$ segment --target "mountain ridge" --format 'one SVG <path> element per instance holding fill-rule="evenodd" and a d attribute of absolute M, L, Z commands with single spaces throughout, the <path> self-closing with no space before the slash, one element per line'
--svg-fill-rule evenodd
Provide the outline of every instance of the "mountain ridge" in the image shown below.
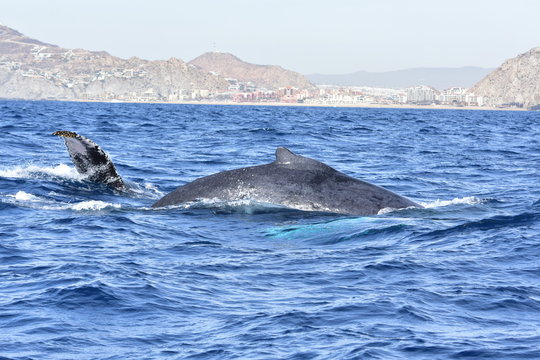
<path fill-rule="evenodd" d="M 16 30 L 0 25 L 0 97 L 6 98 L 71 100 L 76 99 L 101 100 L 121 99 L 132 100 L 165 100 L 182 89 L 205 88 L 210 90 L 225 89 L 228 85 L 226 81 L 203 72 L 185 63 L 180 59 L 175 59 L 152 61 L 135 58 L 123 59 L 111 55 L 104 51 L 90 51 L 82 49 L 68 49 L 29 38 Z"/>
<path fill-rule="evenodd" d="M 230 84 L 223 76 L 191 63 L 187 63 L 177 57 L 166 60 L 146 60 L 135 57 L 124 59 L 111 55 L 105 51 L 91 51 L 83 49 L 68 49 L 29 38 L 18 31 L 0 24 L 0 98 L 29 99 L 76 100 L 173 101 L 190 100 L 207 97 L 215 93 L 226 93 L 229 89 Z M 302 75 L 273 65 L 264 66 L 246 63 L 237 58 L 236 62 L 251 71 L 245 71 L 258 76 L 247 80 L 262 84 L 295 86 L 309 83 Z M 278 74 L 279 84 L 272 80 L 273 74 Z"/>
<path fill-rule="evenodd" d="M 451 68 L 449 67 L 421 67 L 382 72 L 359 71 L 351 73 L 341 74 L 309 74 L 305 76 L 314 83 L 318 85 L 362 86 L 399 89 L 421 85 L 428 85 L 440 90 L 452 87 L 462 87 L 469 88 L 479 81 L 494 69 L 470 66 Z"/>
<path fill-rule="evenodd" d="M 312 89 L 316 87 L 299 73 L 285 69 L 278 65 L 262 65 L 247 63 L 231 53 L 223 52 L 207 52 L 191 60 L 189 63 L 207 71 L 216 73 L 226 78 L 232 78 L 244 82 L 251 82 L 260 88 L 275 89 L 290 86 L 302 89 Z"/>

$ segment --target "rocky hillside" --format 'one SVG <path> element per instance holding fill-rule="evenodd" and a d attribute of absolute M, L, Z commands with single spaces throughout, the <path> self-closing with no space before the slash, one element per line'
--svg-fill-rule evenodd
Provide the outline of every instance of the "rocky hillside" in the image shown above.
<path fill-rule="evenodd" d="M 312 83 L 299 73 L 284 69 L 282 67 L 274 65 L 258 65 L 245 62 L 233 55 L 228 53 L 214 52 L 208 52 L 189 62 L 203 70 L 218 74 L 223 77 L 235 79 L 244 83 L 251 82 L 261 88 L 273 89 L 290 86 L 302 89 L 311 89 L 315 87 Z"/>
<path fill-rule="evenodd" d="M 487 97 L 487 103 L 494 106 L 514 105 L 526 107 L 527 108 L 536 106 L 540 104 L 540 47 L 536 47 L 525 53 L 506 61 L 499 67 L 474 86 L 471 90 L 475 95 L 479 95 Z"/>
<path fill-rule="evenodd" d="M 67 49 L 28 38 L 15 30 L 0 25 L 0 98 L 41 99 L 54 99 L 65 100 L 80 99 L 109 100 L 113 99 L 138 101 L 169 100 L 177 100 L 183 95 L 192 97 L 194 90 L 202 90 L 206 93 L 214 91 L 227 90 L 228 82 L 222 78 L 201 70 L 178 59 L 172 58 L 166 61 L 148 61 L 136 58 L 122 59 L 103 52 L 94 52 L 81 49 Z"/>
<path fill-rule="evenodd" d="M 278 66 L 265 66 L 246 63 L 229 54 L 211 53 L 205 54 L 188 64 L 176 57 L 165 61 L 148 61 L 137 58 L 123 59 L 111 55 L 106 52 L 97 52 L 80 49 L 67 49 L 29 38 L 11 28 L 0 25 L 0 98 L 74 100 L 175 101 L 210 96 L 217 93 L 228 91 L 230 84 L 225 78 L 234 78 L 241 82 L 253 84 L 257 87 L 271 89 L 288 86 L 308 89 L 315 87 L 300 74 L 286 70 Z"/>
<path fill-rule="evenodd" d="M 474 67 L 462 67 L 460 68 L 414 68 L 394 71 L 382 72 L 373 72 L 361 71 L 352 73 L 332 75 L 324 74 L 315 74 L 307 75 L 307 78 L 316 84 L 325 85 L 360 86 L 400 89 L 421 85 L 426 85 L 431 86 L 439 90 L 443 90 L 452 87 L 461 87 L 470 88 L 494 69 Z"/>

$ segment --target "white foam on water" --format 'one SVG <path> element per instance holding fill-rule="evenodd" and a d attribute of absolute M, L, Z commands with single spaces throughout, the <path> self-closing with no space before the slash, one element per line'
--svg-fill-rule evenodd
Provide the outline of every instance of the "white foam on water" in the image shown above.
<path fill-rule="evenodd" d="M 128 182 L 127 187 L 128 185 L 128 190 L 134 197 L 139 198 L 150 199 L 157 200 L 163 197 L 165 193 L 159 190 L 154 184 L 148 183 L 144 183 Z"/>
<path fill-rule="evenodd" d="M 445 207 L 447 206 L 464 204 L 467 205 L 475 205 L 480 204 L 485 202 L 486 200 L 472 196 L 471 197 L 455 198 L 451 200 L 442 200 L 438 199 L 432 202 L 419 202 L 419 204 L 428 209 L 433 208 Z M 413 207 L 403 209 L 387 208 L 380 209 L 377 215 L 387 214 L 392 212 L 397 211 L 408 209 L 417 209 Z"/>
<path fill-rule="evenodd" d="M 398 209 L 387 207 L 385 208 L 383 208 L 378 211 L 377 215 L 381 215 L 390 213 L 395 211 Z"/>
<path fill-rule="evenodd" d="M 145 183 L 143 184 L 145 191 L 145 193 L 149 194 L 153 198 L 158 199 L 164 196 L 166 194 L 165 193 L 159 190 L 154 184 L 149 183 Z"/>
<path fill-rule="evenodd" d="M 121 208 L 121 204 L 110 203 L 98 200 L 89 200 L 81 202 L 65 204 L 67 203 L 60 203 L 38 207 L 43 210 L 62 210 L 85 211 L 99 211 L 112 208 L 113 209 L 117 209 Z"/>
<path fill-rule="evenodd" d="M 41 208 L 44 206 L 41 204 L 50 204 L 55 202 L 52 200 L 25 192 L 26 191 L 19 191 L 15 194 L 9 194 L 0 196 L 5 199 L 4 201 L 12 204 L 21 205 L 32 208 Z"/>
<path fill-rule="evenodd" d="M 70 208 L 76 211 L 97 211 L 102 210 L 108 208 L 112 208 L 117 209 L 121 208 L 121 204 L 110 203 L 102 201 L 96 200 L 88 200 L 90 201 L 85 201 L 77 203 L 70 205 Z"/>
<path fill-rule="evenodd" d="M 5 195 L 6 202 L 35 209 L 44 210 L 63 210 L 86 211 L 100 211 L 106 209 L 120 209 L 122 204 L 111 203 L 98 200 L 89 200 L 73 203 L 66 203 L 38 196 L 23 191 L 19 191 L 15 194 L 9 195 Z"/>
<path fill-rule="evenodd" d="M 80 180 L 84 177 L 78 173 L 76 169 L 65 164 L 60 164 L 52 167 L 45 167 L 34 165 L 17 166 L 10 168 L 0 168 L 0 177 L 11 178 L 34 178 L 53 177 L 57 177 L 75 180 Z"/>
<path fill-rule="evenodd" d="M 12 204 L 21 203 L 51 203 L 51 200 L 35 195 L 28 193 L 24 191 L 19 191 L 15 194 L 7 194 L 0 197 L 5 198 L 6 203 L 14 203 Z"/>
<path fill-rule="evenodd" d="M 166 193 L 161 192 L 154 184 L 148 183 L 144 183 L 144 188 L 148 190 L 150 190 L 158 194 L 163 196 Z"/>
<path fill-rule="evenodd" d="M 438 199 L 435 201 L 427 203 L 419 203 L 426 208 L 435 208 L 448 206 L 453 205 L 465 204 L 468 205 L 476 205 L 484 202 L 486 200 L 472 196 L 471 197 L 455 198 L 451 200 L 442 200 Z"/>
<path fill-rule="evenodd" d="M 32 194 L 27 193 L 23 191 L 19 191 L 14 195 L 8 195 L 8 197 L 13 197 L 15 200 L 20 201 L 38 202 L 44 200 L 40 198 L 39 197 Z"/>

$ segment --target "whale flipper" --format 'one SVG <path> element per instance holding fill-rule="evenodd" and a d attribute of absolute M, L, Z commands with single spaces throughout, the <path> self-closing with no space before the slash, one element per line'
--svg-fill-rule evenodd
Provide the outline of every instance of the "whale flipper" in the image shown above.
<path fill-rule="evenodd" d="M 102 183 L 117 189 L 125 189 L 125 183 L 117 172 L 115 167 L 110 158 L 96 143 L 89 139 L 74 132 L 68 131 L 55 131 L 53 135 L 64 137 L 64 141 L 74 165 L 79 173 L 86 176 L 88 180 L 95 182 Z"/>

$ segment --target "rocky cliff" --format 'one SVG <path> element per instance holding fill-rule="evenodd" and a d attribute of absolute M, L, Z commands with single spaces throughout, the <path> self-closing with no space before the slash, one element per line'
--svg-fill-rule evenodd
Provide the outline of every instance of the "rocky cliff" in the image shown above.
<path fill-rule="evenodd" d="M 507 105 L 527 107 L 527 108 L 536 106 L 540 104 L 540 47 L 536 47 L 525 53 L 506 61 L 498 68 L 489 74 L 472 88 L 470 91 L 476 95 L 485 96 L 488 104 L 495 106 L 502 106 Z"/>
<path fill-rule="evenodd" d="M 208 52 L 189 62 L 203 70 L 214 73 L 226 78 L 231 78 L 245 83 L 250 82 L 259 88 L 274 89 L 291 86 L 301 89 L 312 89 L 316 87 L 305 77 L 299 73 L 284 69 L 282 67 L 274 65 L 258 65 L 245 62 L 233 55 L 228 53 L 214 52 Z"/>

